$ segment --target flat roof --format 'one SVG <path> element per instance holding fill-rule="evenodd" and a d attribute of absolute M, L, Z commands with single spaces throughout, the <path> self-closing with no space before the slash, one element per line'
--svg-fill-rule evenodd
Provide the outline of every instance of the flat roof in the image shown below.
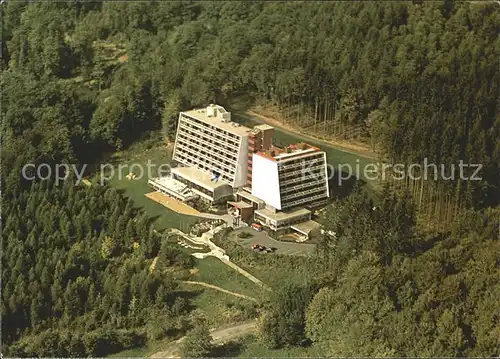
<path fill-rule="evenodd" d="M 213 176 L 209 173 L 198 169 L 194 167 L 177 167 L 171 169 L 171 173 L 175 174 L 203 187 L 207 189 L 213 190 L 216 188 L 223 186 L 229 186 L 229 184 L 220 180 L 216 182 L 217 181 L 212 181 Z"/>
<path fill-rule="evenodd" d="M 182 113 L 195 118 L 203 122 L 224 130 L 230 133 L 240 136 L 244 136 L 249 135 L 250 129 L 237 123 L 229 121 L 230 122 L 223 122 L 223 118 L 218 116 L 208 116 L 206 107 L 199 109 L 195 109 L 187 111 L 183 111 Z M 229 114 L 230 119 L 230 113 L 225 110 L 222 106 L 215 105 L 213 108 L 216 109 L 218 114 Z"/>
<path fill-rule="evenodd" d="M 255 128 L 263 131 L 267 130 L 274 129 L 274 127 L 266 124 L 260 124 L 262 125 L 257 125 L 253 127 Z"/>
<path fill-rule="evenodd" d="M 295 210 L 290 211 L 280 211 L 275 213 L 265 208 L 263 209 L 257 210 L 254 212 L 272 220 L 279 221 L 293 218 L 311 213 L 312 212 L 304 208 L 299 208 Z"/>
<path fill-rule="evenodd" d="M 281 153 L 277 155 L 274 157 L 276 160 L 287 159 L 291 157 L 295 157 L 301 155 L 310 153 L 314 153 L 318 152 L 318 150 L 310 148 L 306 149 L 301 149 L 293 150 L 289 153 Z"/>
<path fill-rule="evenodd" d="M 170 176 L 163 176 L 165 177 L 153 178 L 149 181 L 161 187 L 162 187 L 186 197 L 196 196 L 195 195 L 188 186 L 181 182 L 176 180 Z"/>
<path fill-rule="evenodd" d="M 228 202 L 231 206 L 236 207 L 242 209 L 253 208 L 253 206 L 252 205 L 242 201 L 235 202 L 229 201 Z"/>
<path fill-rule="evenodd" d="M 261 199 L 244 190 L 238 190 L 238 192 L 236 194 L 253 202 L 258 203 L 263 203 L 265 202 Z"/>
<path fill-rule="evenodd" d="M 319 223 L 312 220 L 307 221 L 292 225 L 291 228 L 303 234 L 307 235 L 312 231 L 316 229 L 318 229 L 322 226 Z"/>
<path fill-rule="evenodd" d="M 256 154 L 270 159 L 276 161 L 286 160 L 298 157 L 302 155 L 310 154 L 314 153 L 321 152 L 320 148 L 304 143 L 299 143 L 295 144 L 292 144 L 282 148 L 276 146 L 272 146 L 271 150 L 257 152 Z"/>

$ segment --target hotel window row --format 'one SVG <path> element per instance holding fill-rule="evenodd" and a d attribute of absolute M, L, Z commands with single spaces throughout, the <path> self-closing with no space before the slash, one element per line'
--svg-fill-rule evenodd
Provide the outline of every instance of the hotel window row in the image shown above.
<path fill-rule="evenodd" d="M 238 147 L 240 138 L 236 135 L 217 127 L 207 123 L 194 118 L 195 117 L 187 116 L 186 114 L 182 114 L 181 119 L 181 123 L 183 122 L 192 126 L 192 128 L 197 129 L 201 131 L 207 131 L 207 130 L 213 134 L 213 136 L 223 143 L 233 144 Z"/>
<path fill-rule="evenodd" d="M 209 148 L 218 156 L 222 156 L 229 159 L 234 163 L 236 161 L 236 157 L 234 154 L 234 148 L 226 148 L 222 146 L 218 143 L 211 140 L 206 139 L 206 138 L 194 135 L 189 131 L 179 131 L 178 138 L 183 144 L 184 142 L 191 143 L 195 143 L 205 148 Z"/>

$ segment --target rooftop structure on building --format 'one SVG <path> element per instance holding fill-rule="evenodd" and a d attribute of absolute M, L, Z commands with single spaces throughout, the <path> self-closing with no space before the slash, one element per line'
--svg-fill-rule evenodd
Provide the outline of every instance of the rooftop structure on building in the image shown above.
<path fill-rule="evenodd" d="M 302 156 L 306 154 L 312 153 L 316 152 L 321 151 L 318 147 L 313 146 L 306 143 L 298 143 L 296 144 L 292 144 L 285 147 L 272 146 L 265 151 L 259 151 L 259 154 L 268 158 L 276 162 L 287 160 L 291 158 Z"/>
<path fill-rule="evenodd" d="M 154 188 L 157 191 L 169 196 L 177 199 L 183 202 L 189 202 L 194 200 L 198 198 L 197 194 L 187 185 L 177 180 L 171 176 L 163 176 L 165 177 L 154 178 L 148 179 L 148 184 Z"/>
<path fill-rule="evenodd" d="M 274 128 L 271 126 L 265 124 L 254 126 L 250 133 L 248 140 L 248 159 L 247 163 L 248 167 L 247 172 L 247 187 L 251 189 L 252 185 L 253 158 L 253 154 L 261 151 L 265 151 L 269 150 L 272 146 L 272 142 L 274 135 Z"/>
<path fill-rule="evenodd" d="M 205 123 L 225 132 L 239 136 L 247 136 L 251 129 L 231 120 L 231 113 L 229 112 L 223 107 L 219 105 L 210 104 L 207 108 L 194 109 L 180 113 L 194 118 Z"/>

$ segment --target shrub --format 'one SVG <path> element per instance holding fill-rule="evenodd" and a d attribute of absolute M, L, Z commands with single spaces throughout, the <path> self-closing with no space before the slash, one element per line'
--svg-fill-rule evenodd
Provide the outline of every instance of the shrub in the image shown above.
<path fill-rule="evenodd" d="M 240 238 L 248 238 L 253 237 L 253 234 L 252 233 L 241 231 L 243 232 L 240 232 L 237 236 Z"/>

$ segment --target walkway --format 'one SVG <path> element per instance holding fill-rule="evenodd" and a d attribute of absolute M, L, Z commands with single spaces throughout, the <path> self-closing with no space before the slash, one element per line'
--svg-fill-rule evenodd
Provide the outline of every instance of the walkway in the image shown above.
<path fill-rule="evenodd" d="M 221 261 L 232 268 L 237 271 L 256 284 L 264 288 L 269 290 L 269 288 L 260 280 L 234 263 L 227 259 L 220 258 Z"/>
<path fill-rule="evenodd" d="M 198 285 L 209 288 L 228 294 L 238 297 L 256 302 L 257 302 L 257 299 L 238 293 L 230 291 L 214 285 L 203 282 L 195 281 L 181 281 L 181 283 L 196 285 Z"/>
<path fill-rule="evenodd" d="M 201 237 L 196 237 L 186 234 L 178 229 L 176 228 L 171 228 L 166 232 L 176 234 L 181 236 L 192 243 L 208 246 L 211 250 L 206 253 L 192 253 L 196 258 L 203 259 L 209 256 L 213 256 L 219 259 L 224 263 L 232 268 L 256 284 L 266 289 L 269 289 L 262 281 L 257 278 L 234 263 L 230 261 L 229 256 L 225 255 L 225 250 L 215 245 L 211 240 L 215 233 L 225 228 L 222 226 L 214 228 L 207 232 L 203 233 Z M 228 215 L 218 215 L 199 212 L 193 209 L 198 214 L 190 214 L 200 217 L 211 219 L 224 219 L 227 226 L 231 226 L 233 222 L 232 216 Z M 168 198 L 167 202 L 175 199 L 166 196 L 158 192 L 153 192 L 144 195 L 149 198 L 157 201 L 158 196 L 151 196 L 155 193 L 157 193 L 164 197 Z M 153 229 L 156 234 L 161 234 L 157 230 Z M 83 182 L 89 187 L 90 183 Z M 180 203 L 184 206 L 189 207 L 182 203 Z M 166 206 L 163 202 L 162 204 Z"/>
<path fill-rule="evenodd" d="M 214 234 L 225 228 L 220 226 L 214 228 L 207 232 L 203 233 L 201 237 L 195 237 L 185 233 L 175 228 L 169 229 L 169 233 L 173 233 L 179 235 L 188 240 L 196 244 L 201 244 L 209 247 L 211 251 L 203 253 L 193 253 L 192 255 L 199 259 L 203 259 L 209 256 L 213 256 L 221 260 L 225 264 L 237 271 L 244 276 L 256 284 L 266 289 L 270 289 L 263 282 L 231 261 L 229 257 L 225 252 L 225 250 L 221 248 L 214 244 L 211 240 Z"/>
<path fill-rule="evenodd" d="M 257 325 L 257 320 L 253 320 L 253 321 L 242 323 L 226 328 L 218 329 L 211 331 L 212 343 L 216 345 L 220 345 L 240 337 L 254 333 Z M 179 354 L 180 345 L 185 337 L 183 337 L 171 343 L 169 347 L 164 351 L 153 354 L 150 358 L 180 358 L 180 352 Z"/>

